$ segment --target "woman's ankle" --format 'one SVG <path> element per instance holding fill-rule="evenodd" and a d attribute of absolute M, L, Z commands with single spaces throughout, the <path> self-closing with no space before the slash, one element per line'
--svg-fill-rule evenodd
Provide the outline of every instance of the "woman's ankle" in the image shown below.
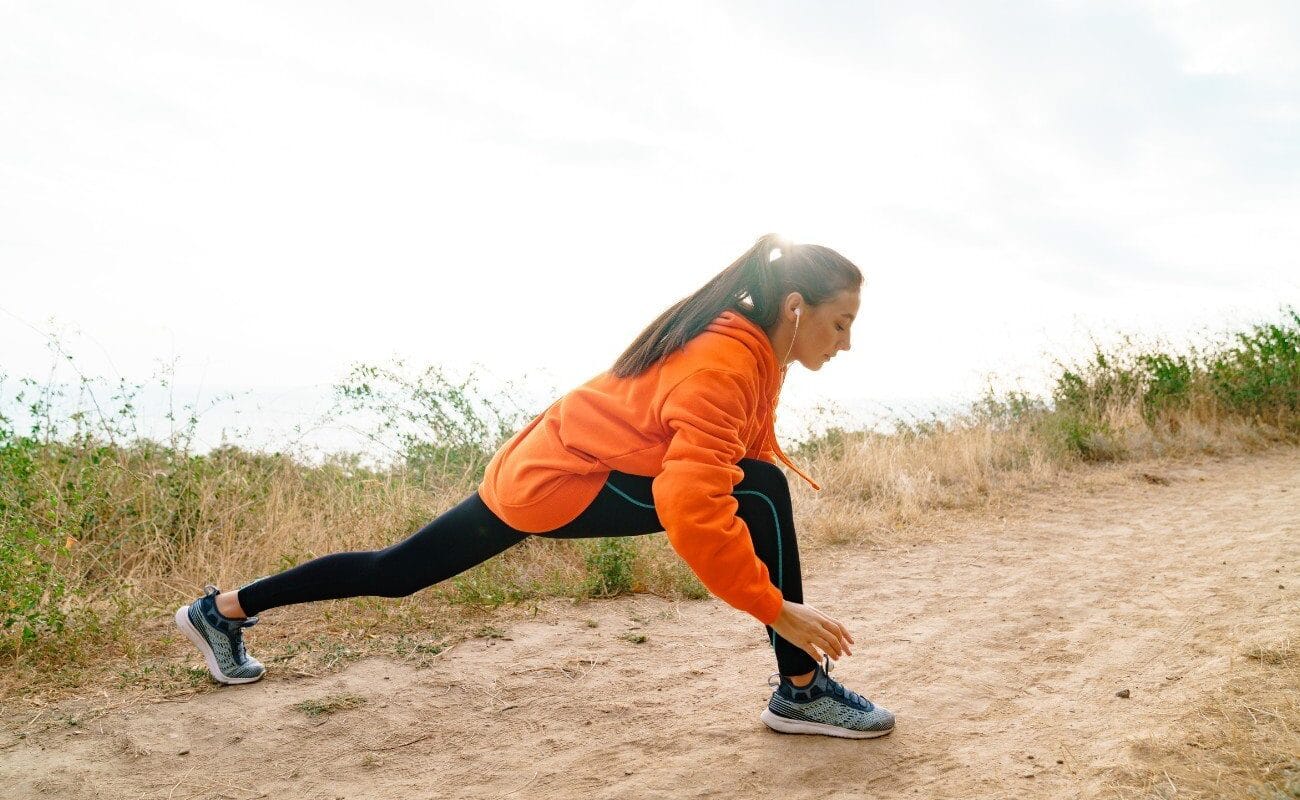
<path fill-rule="evenodd" d="M 215 600 L 216 610 L 223 616 L 229 619 L 243 619 L 248 617 L 239 603 L 237 590 L 232 590 L 218 594 Z"/>

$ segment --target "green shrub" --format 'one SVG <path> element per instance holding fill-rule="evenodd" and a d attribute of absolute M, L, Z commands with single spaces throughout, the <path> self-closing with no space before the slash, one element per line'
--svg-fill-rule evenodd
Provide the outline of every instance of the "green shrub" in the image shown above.
<path fill-rule="evenodd" d="M 599 597 L 608 597 L 631 591 L 633 586 L 633 564 L 635 557 L 635 552 L 631 545 L 621 537 L 605 537 L 586 543 L 586 566 L 588 574 L 584 589 L 588 596 Z"/>
<path fill-rule="evenodd" d="M 439 368 L 431 365 L 412 375 L 400 358 L 391 365 L 354 364 L 346 380 L 335 386 L 336 411 L 364 414 L 374 422 L 367 438 L 392 454 L 397 462 L 418 476 L 433 473 L 476 482 L 481 480 L 487 463 L 500 445 L 534 414 L 516 409 L 513 413 L 502 413 L 497 403 L 477 392 L 474 374 L 459 383 L 452 380 Z M 503 399 L 511 399 L 508 390 Z"/>
<path fill-rule="evenodd" d="M 1211 403 L 1222 412 L 1252 418 L 1265 418 L 1296 431 L 1300 426 L 1300 314 L 1288 307 L 1281 323 L 1256 324 L 1203 353 L 1194 348 L 1188 353 L 1171 353 L 1151 347 L 1141 350 L 1128 339 L 1112 353 L 1098 349 L 1081 365 L 1064 365 L 1053 386 L 1052 401 L 1055 410 L 1070 417 L 1056 427 L 1068 449 L 1086 456 L 1099 452 L 1094 444 L 1109 435 L 1101 421 L 1107 409 L 1137 403 L 1148 426 L 1154 427 L 1162 416 L 1187 409 L 1195 403 Z"/>
<path fill-rule="evenodd" d="M 1288 319 L 1282 324 L 1261 324 L 1234 336 L 1235 346 L 1225 348 L 1209 357 L 1207 367 L 1216 395 L 1224 406 L 1246 416 L 1289 416 L 1292 427 L 1296 425 L 1296 415 L 1300 410 L 1300 314 L 1294 309 L 1287 309 Z"/>
<path fill-rule="evenodd" d="M 1000 430 L 1031 420 L 1040 418 L 1050 410 L 1043 399 L 1019 390 L 1012 390 L 998 396 L 990 385 L 985 391 L 984 395 L 972 404 L 969 411 L 970 420 L 977 424 L 985 424 L 995 429 Z"/>

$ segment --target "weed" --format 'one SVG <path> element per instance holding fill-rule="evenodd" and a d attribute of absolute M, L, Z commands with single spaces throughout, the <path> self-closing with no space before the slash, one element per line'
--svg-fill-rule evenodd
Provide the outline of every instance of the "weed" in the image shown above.
<path fill-rule="evenodd" d="M 586 544 L 586 567 L 589 575 L 583 589 L 587 595 L 593 597 L 608 597 L 632 591 L 633 564 L 635 557 L 635 552 L 630 544 L 619 537 L 605 537 Z"/>
<path fill-rule="evenodd" d="M 353 694 L 340 694 L 327 696 L 317 699 L 305 700 L 294 705 L 293 708 L 312 718 L 333 714 L 339 711 L 357 708 L 366 703 L 366 698 Z"/>

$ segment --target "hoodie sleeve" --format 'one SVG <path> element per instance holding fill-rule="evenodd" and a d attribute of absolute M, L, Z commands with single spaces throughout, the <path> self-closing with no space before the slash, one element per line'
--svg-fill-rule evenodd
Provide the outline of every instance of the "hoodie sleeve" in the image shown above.
<path fill-rule="evenodd" d="M 757 556 L 746 523 L 736 515 L 739 505 L 732 492 L 745 475 L 738 463 L 746 451 L 741 436 L 753 403 L 751 390 L 742 375 L 723 370 L 705 369 L 692 374 L 667 393 L 661 411 L 661 420 L 672 436 L 659 473 L 651 484 L 654 503 L 671 545 L 713 595 L 769 625 L 778 617 L 784 600 L 780 591 L 771 581 L 767 567 Z"/>

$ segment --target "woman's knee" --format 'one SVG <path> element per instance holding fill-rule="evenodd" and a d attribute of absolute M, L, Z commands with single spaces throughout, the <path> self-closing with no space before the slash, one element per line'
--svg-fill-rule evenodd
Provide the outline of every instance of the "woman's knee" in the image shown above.
<path fill-rule="evenodd" d="M 382 597 L 397 598 L 408 596 L 418 591 L 428 585 L 414 568 L 411 558 L 395 547 L 367 552 L 368 557 L 361 565 L 367 583 L 370 589 L 367 593 Z"/>
<path fill-rule="evenodd" d="M 778 465 L 764 460 L 754 459 L 744 459 L 739 463 L 746 476 L 737 488 L 762 492 L 777 497 L 788 498 L 790 493 L 789 483 L 785 474 Z"/>

